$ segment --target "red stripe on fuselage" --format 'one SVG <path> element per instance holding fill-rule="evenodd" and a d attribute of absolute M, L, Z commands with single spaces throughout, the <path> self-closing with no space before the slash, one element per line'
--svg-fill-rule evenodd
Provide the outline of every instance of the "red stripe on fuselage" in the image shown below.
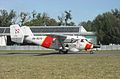
<path fill-rule="evenodd" d="M 44 40 L 41 46 L 48 48 L 51 46 L 53 39 L 52 37 L 48 36 L 44 39 Z"/>

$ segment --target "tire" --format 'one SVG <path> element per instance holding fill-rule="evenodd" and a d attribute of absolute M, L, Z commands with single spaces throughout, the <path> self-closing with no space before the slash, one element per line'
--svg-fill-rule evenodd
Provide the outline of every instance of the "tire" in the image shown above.
<path fill-rule="evenodd" d="M 90 51 L 90 54 L 94 54 L 94 51 Z"/>
<path fill-rule="evenodd" d="M 59 50 L 59 53 L 62 54 L 67 54 L 68 52 L 68 50 L 65 51 Z"/>
<path fill-rule="evenodd" d="M 68 50 L 64 51 L 63 50 L 63 54 L 67 54 L 68 52 Z"/>

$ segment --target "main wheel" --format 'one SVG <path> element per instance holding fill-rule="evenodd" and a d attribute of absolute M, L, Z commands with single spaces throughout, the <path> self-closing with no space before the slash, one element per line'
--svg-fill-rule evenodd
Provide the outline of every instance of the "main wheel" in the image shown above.
<path fill-rule="evenodd" d="M 68 50 L 62 51 L 64 50 L 59 50 L 59 53 L 62 54 L 67 54 L 68 52 Z"/>
<path fill-rule="evenodd" d="M 67 54 L 68 52 L 68 50 L 64 51 L 63 50 L 63 54 Z"/>

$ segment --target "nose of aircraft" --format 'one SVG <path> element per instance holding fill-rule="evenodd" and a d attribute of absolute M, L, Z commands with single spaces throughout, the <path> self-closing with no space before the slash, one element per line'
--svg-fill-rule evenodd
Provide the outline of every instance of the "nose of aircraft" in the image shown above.
<path fill-rule="evenodd" d="M 93 48 L 93 44 L 89 43 L 87 43 L 85 47 L 86 50 L 89 49 Z"/>
<path fill-rule="evenodd" d="M 96 48 L 100 48 L 100 45 L 93 45 L 93 44 L 89 42 L 89 44 L 88 42 L 85 47 L 86 51 L 88 49 Z"/>

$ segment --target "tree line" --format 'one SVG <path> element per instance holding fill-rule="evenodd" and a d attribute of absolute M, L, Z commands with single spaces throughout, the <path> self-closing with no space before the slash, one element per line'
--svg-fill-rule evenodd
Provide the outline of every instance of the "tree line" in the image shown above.
<path fill-rule="evenodd" d="M 91 31 L 92 31 L 96 32 L 97 36 L 97 40 L 99 44 L 103 44 L 107 45 L 111 43 L 112 44 L 120 44 L 120 10 L 116 9 L 112 9 L 111 11 L 103 13 L 104 14 L 100 14 L 92 21 L 88 20 L 87 22 L 82 22 L 78 25 L 80 25 L 84 26 L 86 30 Z"/>
<path fill-rule="evenodd" d="M 48 14 L 44 12 L 42 13 L 37 13 L 35 10 L 30 13 L 26 12 L 21 12 L 18 14 L 17 15 L 16 11 L 12 10 L 9 12 L 6 10 L 0 10 L 0 26 L 3 27 L 8 27 L 12 24 L 29 25 L 27 26 L 64 26 L 62 25 L 66 26 L 64 25 L 69 26 L 74 26 L 75 24 L 74 22 L 70 21 L 72 18 L 71 12 L 70 10 L 68 11 L 64 11 L 61 16 L 58 16 L 58 20 L 55 19 L 49 16 L 48 15 Z"/>
<path fill-rule="evenodd" d="M 12 10 L 8 12 L 7 10 L 0 10 L 0 27 L 8 27 L 12 24 L 17 24 L 31 26 L 74 26 L 76 25 L 75 22 L 71 21 L 72 17 L 71 11 L 70 10 L 68 11 L 64 11 L 61 15 L 56 18 L 58 19 L 51 18 L 53 17 L 48 16 L 48 14 L 44 12 L 42 13 L 37 13 L 35 10 L 30 13 L 26 12 L 20 12 L 18 15 L 16 11 Z M 109 43 L 116 44 L 120 44 L 120 10 L 118 9 L 112 9 L 111 11 L 100 14 L 99 15 L 95 17 L 95 19 L 91 21 L 91 20 L 86 21 L 82 22 L 79 23 L 80 26 L 84 26 L 84 28 L 88 31 L 92 31 L 96 32 L 97 38 L 98 43 L 101 44 L 111 44 Z"/>

